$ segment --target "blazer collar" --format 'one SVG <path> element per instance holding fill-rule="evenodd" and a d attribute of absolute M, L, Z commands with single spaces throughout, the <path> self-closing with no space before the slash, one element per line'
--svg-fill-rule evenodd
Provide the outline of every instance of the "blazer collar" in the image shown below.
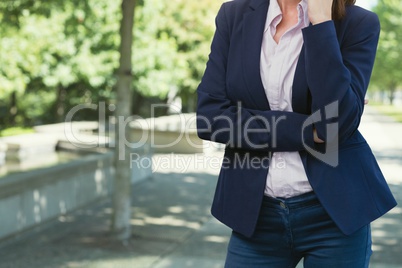
<path fill-rule="evenodd" d="M 250 96 L 257 109 L 264 110 L 270 109 L 264 88 L 262 82 L 260 72 L 260 61 L 262 40 L 269 6 L 269 0 L 251 0 L 249 6 L 251 10 L 245 13 L 243 19 L 242 39 L 243 73 Z M 293 82 L 292 95 L 292 103 L 293 111 L 301 113 L 309 113 L 309 93 L 305 73 L 304 44 L 297 65 Z"/>
<path fill-rule="evenodd" d="M 249 5 L 253 10 L 258 8 L 260 5 L 265 4 L 269 4 L 269 1 L 271 0 L 251 0 Z"/>
<path fill-rule="evenodd" d="M 264 29 L 269 3 L 267 0 L 250 0 L 250 10 L 244 14 L 242 29 L 242 58 L 243 66 L 242 64 L 244 78 L 249 95 L 257 109 L 265 110 L 269 109 L 269 105 L 261 79 L 260 72 L 260 63 L 261 47 Z"/>
<path fill-rule="evenodd" d="M 292 86 L 292 108 L 294 112 L 306 114 L 310 113 L 311 102 L 311 98 L 310 93 L 308 89 L 308 85 L 306 76 L 305 63 L 305 57 L 304 46 L 303 44 L 300 54 L 296 68 Z"/>

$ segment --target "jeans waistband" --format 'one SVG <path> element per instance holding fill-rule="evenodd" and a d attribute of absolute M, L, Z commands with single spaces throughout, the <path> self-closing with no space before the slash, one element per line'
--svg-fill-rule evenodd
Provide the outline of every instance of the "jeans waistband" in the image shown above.
<path fill-rule="evenodd" d="M 263 201 L 263 206 L 276 207 L 286 208 L 290 209 L 294 209 L 315 205 L 320 203 L 318 199 L 313 191 L 306 193 L 296 196 L 288 198 L 286 198 L 276 197 L 276 198 L 268 196 L 264 196 Z"/>

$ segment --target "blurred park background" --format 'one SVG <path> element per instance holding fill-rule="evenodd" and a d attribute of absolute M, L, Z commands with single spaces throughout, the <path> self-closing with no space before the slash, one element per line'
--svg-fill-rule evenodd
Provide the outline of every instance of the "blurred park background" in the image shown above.
<path fill-rule="evenodd" d="M 76 105 L 86 103 L 97 103 L 104 100 L 107 104 L 116 102 L 115 89 L 119 55 L 119 29 L 121 16 L 120 1 L 92 0 L 80 1 L 65 1 L 1 0 L 0 5 L 0 67 L 0 137 L 15 132 L 28 131 L 35 125 L 63 122 L 68 111 Z M 195 3 L 177 0 L 171 1 L 138 0 L 135 13 L 133 52 L 132 113 L 146 117 L 150 115 L 149 103 L 170 103 L 176 100 L 181 102 L 183 112 L 195 112 L 195 91 L 204 70 L 211 38 L 214 30 L 214 17 L 222 1 L 214 0 L 205 0 Z M 382 0 L 371 8 L 379 15 L 382 25 L 382 32 L 375 69 L 369 91 L 370 99 L 381 104 L 401 103 L 401 92 L 397 90 L 401 84 L 402 69 L 401 52 L 401 5 L 398 1 Z M 79 120 L 97 120 L 98 115 L 96 111 L 79 114 Z"/>
<path fill-rule="evenodd" d="M 0 249 L 0 267 L 221 267 L 229 232 L 210 218 L 209 209 L 221 157 L 220 146 L 211 146 L 206 150 L 189 146 L 198 144 L 193 123 L 183 129 L 180 114 L 191 120 L 196 108 L 196 89 L 204 71 L 215 27 L 214 19 L 223 0 L 186 1 L 182 0 L 0 0 Z M 399 0 L 357 0 L 357 4 L 377 12 L 382 28 L 375 65 L 367 96 L 370 101 L 365 128 L 381 166 L 390 177 L 394 193 L 400 198 L 402 179 L 396 177 L 402 165 L 402 145 L 394 143 L 402 133 L 402 4 Z M 178 133 L 186 131 L 187 141 L 180 141 L 177 147 L 157 150 L 146 143 L 129 150 L 126 143 L 123 149 L 117 146 L 120 128 L 116 115 L 128 118 L 132 115 L 151 123 L 161 142 L 176 141 Z M 377 235 L 378 267 L 402 267 L 401 247 L 402 228 L 401 207 L 375 228 Z M 130 142 L 137 142 L 138 123 L 123 131 Z M 375 135 L 390 135 L 384 143 L 376 145 Z M 125 161 L 116 161 L 120 154 L 126 155 Z M 389 259 L 383 265 L 382 257 Z"/>
<path fill-rule="evenodd" d="M 0 60 L 1 71 L 0 76 L 0 103 L 2 135 L 6 128 L 13 127 L 28 131 L 32 126 L 64 121 L 67 112 L 76 105 L 84 103 L 97 103 L 104 100 L 107 104 L 116 102 L 114 87 L 116 83 L 116 72 L 119 66 L 119 31 L 121 16 L 120 1 L 74 1 L 58 1 L 3 0 L 0 4 L 1 29 Z M 206 0 L 200 2 L 141 0 L 136 2 L 133 52 L 132 113 L 149 117 L 149 103 L 167 103 L 178 97 L 183 101 L 183 111 L 195 111 L 195 91 L 204 69 L 214 28 L 214 17 L 222 1 Z M 80 114 L 80 120 L 97 120 L 97 112 Z"/>

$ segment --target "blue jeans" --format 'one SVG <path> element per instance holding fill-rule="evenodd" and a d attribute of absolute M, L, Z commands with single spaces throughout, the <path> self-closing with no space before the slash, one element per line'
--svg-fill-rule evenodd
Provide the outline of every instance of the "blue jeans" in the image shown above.
<path fill-rule="evenodd" d="M 321 205 L 313 192 L 286 199 L 265 197 L 263 203 L 254 235 L 250 238 L 233 231 L 230 239 L 225 266 L 227 268 L 253 268 L 257 267 L 274 268 L 280 268 L 295 267 L 302 258 L 304 258 L 304 268 L 361 268 L 368 267 L 371 254 L 371 236 L 370 225 L 365 226 L 351 235 L 347 236 L 340 231 Z"/>

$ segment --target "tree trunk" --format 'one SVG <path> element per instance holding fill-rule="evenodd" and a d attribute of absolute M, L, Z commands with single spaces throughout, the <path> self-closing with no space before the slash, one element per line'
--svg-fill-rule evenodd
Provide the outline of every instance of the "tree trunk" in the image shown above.
<path fill-rule="evenodd" d="M 393 104 L 395 98 L 395 94 L 397 86 L 397 83 L 392 83 L 389 88 L 388 97 L 389 97 L 389 101 L 390 105 L 394 105 Z"/>
<path fill-rule="evenodd" d="M 67 94 L 66 90 L 63 86 L 59 85 L 57 92 L 56 109 L 56 118 L 57 122 L 62 122 L 66 119 L 64 117 L 65 115 L 65 105 Z"/>
<path fill-rule="evenodd" d="M 11 126 L 15 126 L 15 121 L 18 109 L 17 108 L 17 92 L 15 91 L 13 91 L 10 96 L 10 101 L 9 116 L 8 125 Z"/>
<path fill-rule="evenodd" d="M 122 0 L 122 18 L 120 28 L 121 43 L 120 46 L 120 66 L 117 75 L 116 93 L 117 98 L 115 114 L 116 118 L 115 149 L 115 175 L 113 200 L 112 230 L 117 240 L 125 241 L 129 239 L 131 235 L 131 174 L 129 158 L 129 151 L 125 142 L 125 138 L 129 130 L 125 123 L 131 113 L 132 92 L 131 88 L 132 80 L 132 51 L 133 35 L 134 13 L 136 0 Z"/>
<path fill-rule="evenodd" d="M 141 113 L 141 103 L 142 105 L 144 101 L 144 97 L 140 94 L 138 92 L 134 92 L 132 99 L 132 113 L 138 115 Z"/>

